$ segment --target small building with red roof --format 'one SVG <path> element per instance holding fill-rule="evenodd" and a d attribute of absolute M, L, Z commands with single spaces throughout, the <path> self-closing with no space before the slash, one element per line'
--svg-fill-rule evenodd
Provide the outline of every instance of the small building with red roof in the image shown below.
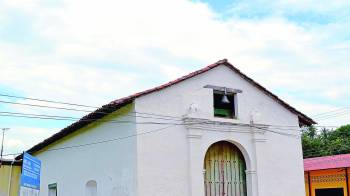
<path fill-rule="evenodd" d="M 304 159 L 305 188 L 307 196 L 349 196 L 349 182 L 350 154 L 344 154 L 340 155 L 310 158 Z"/>

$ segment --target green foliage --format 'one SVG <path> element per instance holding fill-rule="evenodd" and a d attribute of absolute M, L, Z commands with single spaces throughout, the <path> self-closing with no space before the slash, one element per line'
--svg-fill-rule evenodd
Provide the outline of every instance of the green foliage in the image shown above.
<path fill-rule="evenodd" d="M 334 130 L 330 129 L 323 128 L 320 130 L 318 130 L 313 126 L 308 127 L 303 130 L 302 137 L 302 142 L 304 159 L 305 158 L 323 156 L 342 154 L 350 153 L 350 125 L 345 125 Z"/>

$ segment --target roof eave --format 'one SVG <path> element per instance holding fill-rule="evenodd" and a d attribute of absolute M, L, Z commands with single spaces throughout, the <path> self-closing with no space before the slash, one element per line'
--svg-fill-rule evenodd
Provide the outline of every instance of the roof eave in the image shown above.
<path fill-rule="evenodd" d="M 105 105 L 91 113 L 81 118 L 81 119 L 65 128 L 50 137 L 43 141 L 37 144 L 28 150 L 27 149 L 27 153 L 32 154 L 41 150 L 47 146 L 61 139 L 70 134 L 75 132 L 88 125 L 106 116 L 111 113 L 116 111 L 122 107 L 133 102 L 134 99 L 129 98 L 131 99 L 126 99 L 121 102 L 117 104 L 111 103 Z"/>

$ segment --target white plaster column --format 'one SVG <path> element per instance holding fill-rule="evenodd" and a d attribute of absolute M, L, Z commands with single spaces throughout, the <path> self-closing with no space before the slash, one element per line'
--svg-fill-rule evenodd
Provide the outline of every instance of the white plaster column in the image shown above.
<path fill-rule="evenodd" d="M 258 196 L 258 187 L 257 172 L 254 170 L 246 170 L 247 187 L 247 196 Z"/>
<path fill-rule="evenodd" d="M 189 153 L 188 152 L 189 158 L 189 196 L 204 196 L 204 183 L 203 164 L 204 158 L 201 151 L 202 141 L 201 142 L 202 136 L 202 132 L 199 130 L 192 129 L 188 129 L 188 134 L 187 134 Z"/>
<path fill-rule="evenodd" d="M 252 166 L 251 170 L 247 170 L 246 173 L 247 174 L 247 178 L 250 177 L 251 181 L 252 190 L 251 191 L 251 196 L 255 196 L 264 195 L 260 192 L 262 192 L 261 187 L 259 188 L 260 181 L 259 176 L 259 171 L 261 171 L 261 163 L 262 157 L 261 157 L 264 153 L 264 144 L 267 140 L 265 137 L 265 133 L 266 132 L 261 129 L 255 128 L 253 123 L 251 123 L 252 144 L 253 146 L 254 156 L 252 160 Z"/>

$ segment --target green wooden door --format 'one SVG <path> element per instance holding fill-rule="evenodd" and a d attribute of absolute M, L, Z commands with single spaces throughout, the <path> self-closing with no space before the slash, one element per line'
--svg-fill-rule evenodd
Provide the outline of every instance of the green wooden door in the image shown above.
<path fill-rule="evenodd" d="M 205 168 L 205 196 L 246 196 L 246 177 L 245 173 L 246 167 L 244 159 L 239 149 L 234 145 L 228 142 L 223 141 L 213 144 L 208 150 L 205 159 L 204 170 Z"/>

